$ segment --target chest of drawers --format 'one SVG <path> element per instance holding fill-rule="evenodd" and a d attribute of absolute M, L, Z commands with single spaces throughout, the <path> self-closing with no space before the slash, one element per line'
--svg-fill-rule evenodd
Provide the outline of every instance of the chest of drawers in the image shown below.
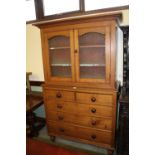
<path fill-rule="evenodd" d="M 68 88 L 62 89 L 64 88 L 50 88 L 44 87 L 44 97 L 46 113 L 48 132 L 50 136 L 59 136 L 85 142 L 99 146 L 103 146 L 107 148 L 111 148 L 114 147 L 115 122 L 116 109 L 115 105 L 116 101 L 116 91 L 92 90 L 78 89 Z"/>

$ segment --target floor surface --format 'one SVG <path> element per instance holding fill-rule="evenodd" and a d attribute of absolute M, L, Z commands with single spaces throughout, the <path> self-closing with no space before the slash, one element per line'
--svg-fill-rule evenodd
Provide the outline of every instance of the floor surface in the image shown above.
<path fill-rule="evenodd" d="M 64 139 L 57 137 L 56 138 L 55 142 L 53 142 L 51 141 L 49 136 L 47 134 L 47 129 L 45 126 L 40 132 L 38 137 L 32 139 L 37 139 L 46 143 L 50 144 L 71 150 L 74 150 L 83 152 L 88 154 L 89 155 L 107 155 L 107 150 L 103 148 L 92 145 L 81 143 L 77 142 Z"/>
<path fill-rule="evenodd" d="M 73 150 L 65 149 L 64 148 L 53 145 L 37 140 L 31 138 L 27 138 L 26 141 L 26 155 L 87 155 L 87 154 L 82 152 Z"/>

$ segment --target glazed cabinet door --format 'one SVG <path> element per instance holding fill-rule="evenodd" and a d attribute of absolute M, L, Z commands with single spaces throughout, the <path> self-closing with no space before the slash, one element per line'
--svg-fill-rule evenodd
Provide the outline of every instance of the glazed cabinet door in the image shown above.
<path fill-rule="evenodd" d="M 48 33 L 44 35 L 45 37 L 45 44 L 44 63 L 46 66 L 45 68 L 47 81 L 74 81 L 74 65 L 73 40 L 73 30 L 70 30 L 66 31 L 61 31 Z"/>
<path fill-rule="evenodd" d="M 76 63 L 76 80 L 79 82 L 95 82 L 108 83 L 110 78 L 110 31 L 109 27 L 97 27 L 95 28 L 87 28 L 79 29 L 74 31 L 75 35 L 74 36 L 75 43 Z"/>

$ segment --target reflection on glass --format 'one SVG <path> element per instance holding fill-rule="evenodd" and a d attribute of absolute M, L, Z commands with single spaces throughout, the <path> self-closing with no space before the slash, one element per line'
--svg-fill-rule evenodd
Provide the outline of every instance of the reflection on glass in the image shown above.
<path fill-rule="evenodd" d="M 36 20 L 34 19 L 36 19 L 36 15 L 35 10 L 34 0 L 26 0 L 26 21 Z"/>
<path fill-rule="evenodd" d="M 98 1 L 92 0 L 85 0 L 85 9 L 86 11 L 93 10 L 101 9 L 105 8 L 109 8 L 113 7 L 122 6 L 129 5 L 129 0 L 96 0 Z"/>
<path fill-rule="evenodd" d="M 62 13 L 68 12 L 75 11 L 79 10 L 79 0 L 46 0 L 42 1 L 44 2 L 44 8 L 45 16 L 50 15 Z"/>

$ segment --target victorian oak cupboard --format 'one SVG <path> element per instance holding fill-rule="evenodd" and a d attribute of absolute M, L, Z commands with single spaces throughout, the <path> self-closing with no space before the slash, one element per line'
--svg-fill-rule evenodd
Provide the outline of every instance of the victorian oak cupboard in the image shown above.
<path fill-rule="evenodd" d="M 117 21 L 121 14 L 115 14 L 113 15 L 103 15 L 81 18 L 64 20 L 62 21 L 56 20 L 38 24 L 36 24 L 41 30 L 43 63 L 44 69 L 45 83 L 43 87 L 44 100 L 45 106 L 48 134 L 53 138 L 56 136 L 91 144 L 107 148 L 110 154 L 115 147 L 116 105 L 116 90 L 115 86 L 116 80 L 116 61 L 117 27 L 118 29 Z"/>

